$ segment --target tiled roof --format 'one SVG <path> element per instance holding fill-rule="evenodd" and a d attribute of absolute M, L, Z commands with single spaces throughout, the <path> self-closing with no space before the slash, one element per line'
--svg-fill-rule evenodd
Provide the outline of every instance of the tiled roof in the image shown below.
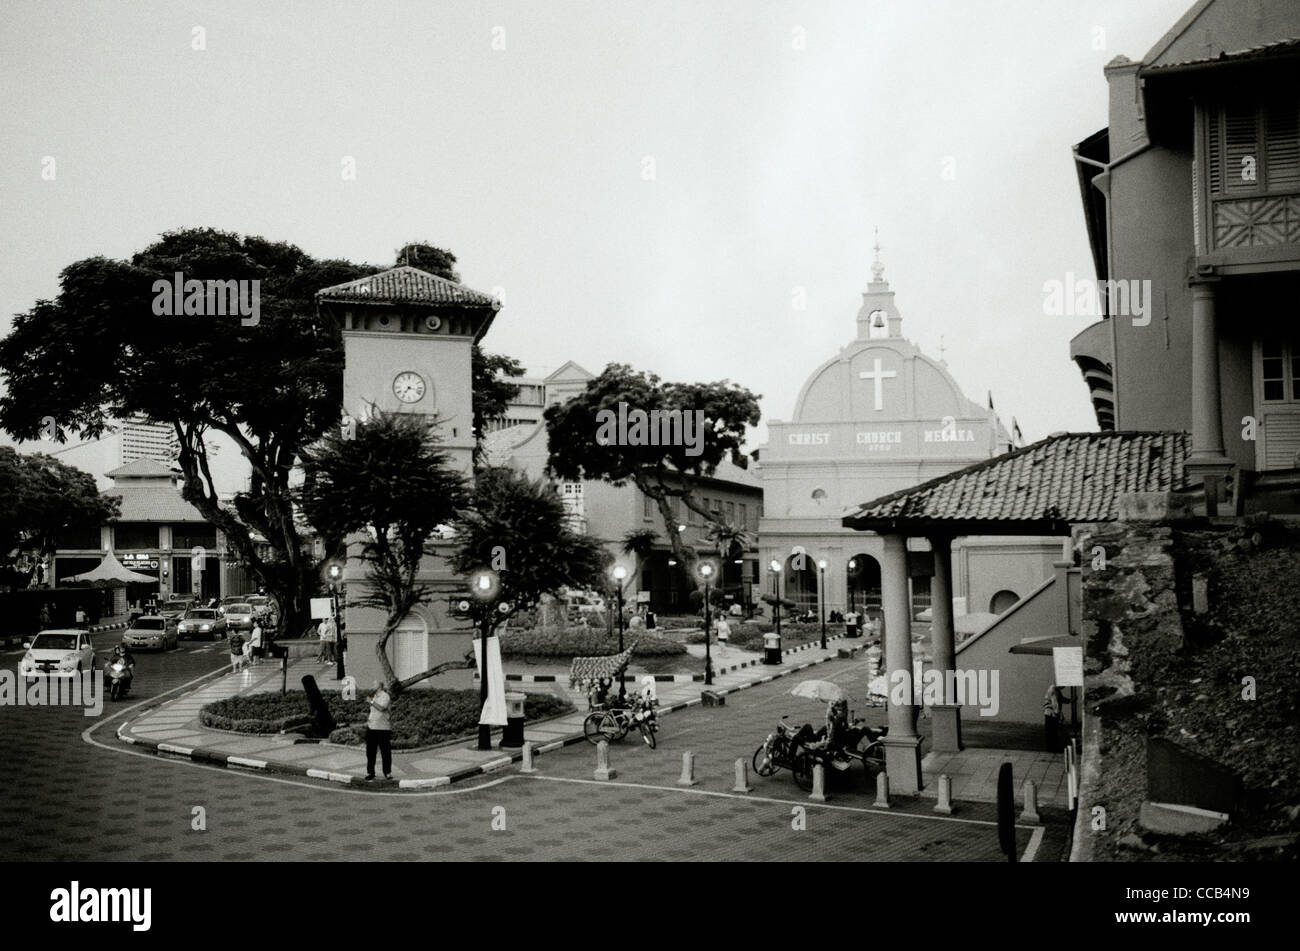
<path fill-rule="evenodd" d="M 1116 520 L 1118 493 L 1171 491 L 1183 485 L 1183 466 L 1190 448 L 1190 435 L 1170 432 L 1105 432 L 1058 435 L 916 486 L 865 503 L 843 518 L 844 526 L 871 530 L 899 523 L 983 522 L 992 531 L 1026 523 L 1042 525 Z"/>
<path fill-rule="evenodd" d="M 1300 38 L 1288 38 L 1278 41 L 1238 51 L 1223 51 L 1215 55 L 1173 62 L 1144 66 L 1142 72 L 1146 73 L 1181 67 L 1233 62 L 1255 59 L 1264 59 L 1272 56 L 1285 55 L 1300 52 Z"/>
<path fill-rule="evenodd" d="M 333 301 L 402 301 L 430 304 L 461 304 L 499 308 L 499 303 L 495 298 L 410 266 L 403 265 L 355 280 L 318 290 L 316 295 L 319 299 Z"/>
<path fill-rule="evenodd" d="M 137 486 L 116 486 L 101 494 L 108 496 L 117 496 L 121 498 L 120 513 L 117 520 L 123 522 L 207 522 L 199 510 L 183 499 L 177 489 L 168 483 Z"/>
<path fill-rule="evenodd" d="M 177 474 L 168 466 L 156 460 L 142 457 L 106 473 L 107 477 L 115 479 L 121 477 L 173 477 Z"/>

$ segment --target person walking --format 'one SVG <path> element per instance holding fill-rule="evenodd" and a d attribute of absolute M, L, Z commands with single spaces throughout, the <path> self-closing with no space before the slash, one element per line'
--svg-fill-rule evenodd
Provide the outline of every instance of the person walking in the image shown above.
<path fill-rule="evenodd" d="M 40 609 L 39 620 L 40 626 L 42 630 L 49 628 L 51 624 L 51 616 L 48 604 L 43 604 Z"/>
<path fill-rule="evenodd" d="M 229 638 L 228 645 L 231 657 L 232 672 L 238 672 L 245 662 L 245 658 L 243 650 L 245 639 L 240 633 L 232 633 Z"/>
<path fill-rule="evenodd" d="M 367 766 L 366 781 L 374 780 L 376 753 L 381 753 L 384 778 L 389 781 L 392 777 L 391 724 L 389 717 L 389 712 L 391 705 L 391 695 L 377 680 L 374 685 L 375 691 L 370 700 L 370 708 L 365 739 Z"/>

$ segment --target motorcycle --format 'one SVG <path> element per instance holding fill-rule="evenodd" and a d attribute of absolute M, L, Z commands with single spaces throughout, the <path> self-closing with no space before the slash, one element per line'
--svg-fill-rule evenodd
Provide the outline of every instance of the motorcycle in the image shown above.
<path fill-rule="evenodd" d="M 884 767 L 883 737 L 887 734 L 888 727 L 877 730 L 857 719 L 847 731 L 844 744 L 833 749 L 825 746 L 821 735 L 809 725 L 797 729 L 783 716 L 776 729 L 753 754 L 752 763 L 756 774 L 763 777 L 774 775 L 781 768 L 789 768 L 801 789 L 811 791 L 813 787 L 813 767 L 821 764 L 826 772 L 848 772 L 854 760 L 861 761 L 869 782 L 871 767 Z"/>
<path fill-rule="evenodd" d="M 133 680 L 133 665 L 127 663 L 122 657 L 112 658 L 105 667 L 104 672 L 107 682 L 109 697 L 115 701 L 125 698 Z"/>

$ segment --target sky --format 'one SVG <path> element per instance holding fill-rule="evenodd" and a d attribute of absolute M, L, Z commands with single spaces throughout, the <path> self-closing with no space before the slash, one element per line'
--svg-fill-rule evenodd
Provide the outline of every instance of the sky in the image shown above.
<path fill-rule="evenodd" d="M 464 284 L 499 295 L 505 304 L 484 344 L 544 374 L 572 359 L 593 372 L 620 361 L 676 381 L 734 380 L 759 394 L 764 418 L 789 419 L 805 378 L 852 339 L 877 233 L 906 336 L 946 363 L 964 392 L 981 404 L 989 391 L 1005 424 L 1014 416 L 1028 442 L 1055 432 L 1096 430 L 1085 383 L 1069 358 L 1069 340 L 1092 319 L 1044 315 L 1044 282 L 1093 274 L 1071 147 L 1106 124 L 1107 87 L 1101 68 L 1120 53 L 1138 60 L 1188 8 L 1192 0 L 981 0 L 541 2 L 11 2 L 0 25 L 0 215 L 0 334 L 38 299 L 57 296 L 59 271 L 85 256 L 128 257 L 170 229 L 208 227 L 292 242 L 316 257 L 389 265 L 403 242 L 425 240 L 455 252 Z"/>

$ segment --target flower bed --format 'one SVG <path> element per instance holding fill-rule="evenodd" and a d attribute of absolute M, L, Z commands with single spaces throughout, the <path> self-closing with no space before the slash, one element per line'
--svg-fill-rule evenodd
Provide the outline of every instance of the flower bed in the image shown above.
<path fill-rule="evenodd" d="M 394 699 L 389 715 L 393 730 L 392 743 L 393 749 L 416 749 L 471 735 L 476 732 L 481 709 L 478 690 L 417 689 L 402 693 Z M 277 692 L 229 698 L 206 705 L 200 712 L 200 721 L 204 726 L 244 733 L 265 734 L 274 733 L 310 722 L 305 693 L 298 691 L 282 696 Z M 333 717 L 341 726 L 329 736 L 330 742 L 360 746 L 364 741 L 365 722 L 369 714 L 369 694 L 359 695 L 357 699 L 344 700 L 336 690 L 322 693 Z M 575 708 L 568 700 L 548 694 L 527 694 L 525 718 L 534 721 L 570 712 Z"/>
<path fill-rule="evenodd" d="M 616 633 L 611 637 L 604 629 L 571 627 L 546 630 L 538 629 L 504 631 L 500 636 L 503 657 L 512 659 L 526 657 L 570 658 L 576 656 L 597 656 L 618 653 L 618 638 Z M 685 647 L 681 644 L 646 631 L 624 631 L 624 645 L 638 641 L 634 657 L 667 657 L 686 654 Z"/>

